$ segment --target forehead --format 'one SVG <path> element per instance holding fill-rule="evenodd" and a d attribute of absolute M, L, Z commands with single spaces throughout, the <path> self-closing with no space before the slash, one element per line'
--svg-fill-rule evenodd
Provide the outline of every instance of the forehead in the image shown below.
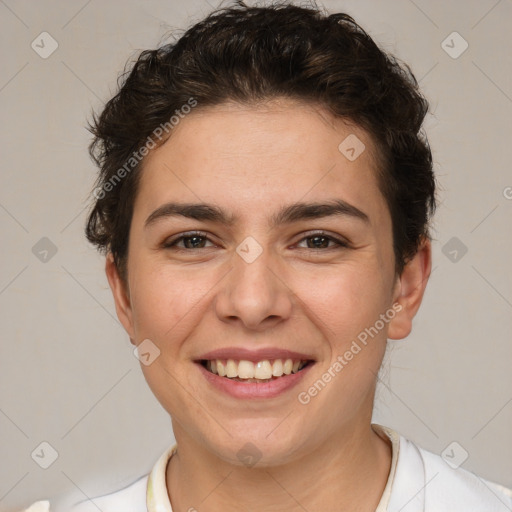
<path fill-rule="evenodd" d="M 377 162 L 374 144 L 369 135 L 355 124 L 334 117 L 321 107 L 289 100 L 282 100 L 251 106 L 229 103 L 211 107 L 198 107 L 182 119 L 172 131 L 169 140 L 146 156 L 136 201 L 146 209 L 167 201 L 183 198 L 186 202 L 202 200 L 232 206 L 234 210 L 272 214 L 276 202 L 313 201 L 327 198 L 339 198 L 374 211 L 386 206 L 377 184 Z"/>

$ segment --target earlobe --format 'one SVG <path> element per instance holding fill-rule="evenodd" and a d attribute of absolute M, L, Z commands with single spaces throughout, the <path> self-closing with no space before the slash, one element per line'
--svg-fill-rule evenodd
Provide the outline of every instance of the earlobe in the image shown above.
<path fill-rule="evenodd" d="M 106 257 L 105 270 L 106 274 L 113 296 L 118 318 L 128 334 L 133 344 L 134 337 L 133 319 L 131 303 L 128 291 L 127 286 L 121 277 L 118 269 L 111 252 L 109 252 Z"/>
<path fill-rule="evenodd" d="M 408 261 L 398 279 L 395 289 L 394 302 L 401 307 L 399 313 L 389 322 L 388 338 L 393 339 L 403 339 L 411 333 L 413 319 L 417 312 L 421 304 L 426 286 L 431 272 L 431 244 L 429 238 L 424 238 L 421 243 L 419 248 L 415 255 Z"/>

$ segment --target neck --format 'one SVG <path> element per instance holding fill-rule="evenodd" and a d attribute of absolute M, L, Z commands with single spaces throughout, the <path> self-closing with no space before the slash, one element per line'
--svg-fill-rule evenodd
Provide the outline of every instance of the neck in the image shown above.
<path fill-rule="evenodd" d="M 327 439 L 301 458 L 280 466 L 248 468 L 229 464 L 215 456 L 179 429 L 174 428 L 179 451 L 171 458 L 167 468 L 166 480 L 172 502 L 173 512 L 184 512 L 204 509 L 230 512 L 256 509 L 260 512 L 272 512 L 286 510 L 290 512 L 303 512 L 307 510 L 325 510 L 373 512 L 378 505 L 388 478 L 391 462 L 391 444 L 376 434 L 368 422 L 358 428 L 343 432 Z"/>

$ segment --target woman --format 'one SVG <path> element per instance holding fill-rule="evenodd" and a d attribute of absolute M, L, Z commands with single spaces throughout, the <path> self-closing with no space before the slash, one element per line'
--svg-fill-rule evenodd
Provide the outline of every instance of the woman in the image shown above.
<path fill-rule="evenodd" d="M 408 336 L 432 268 L 428 225 L 436 203 L 431 151 L 421 127 L 429 107 L 408 67 L 383 52 L 348 14 L 325 15 L 314 9 L 288 5 L 249 7 L 240 5 L 216 11 L 186 32 L 177 43 L 142 53 L 117 94 L 93 122 L 91 153 L 101 169 L 87 226 L 87 238 L 106 254 L 106 271 L 119 318 L 138 353 L 144 375 L 153 393 L 170 415 L 177 444 L 164 453 L 151 472 L 125 489 L 75 505 L 73 512 L 122 510 L 160 512 L 258 510 L 315 511 L 504 511 L 512 509 L 512 491 L 453 466 L 386 427 L 371 423 L 376 381 L 388 341 Z"/>

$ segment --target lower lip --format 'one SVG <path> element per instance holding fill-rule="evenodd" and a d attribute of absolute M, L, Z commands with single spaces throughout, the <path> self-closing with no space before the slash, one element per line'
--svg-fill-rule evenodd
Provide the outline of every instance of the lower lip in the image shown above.
<path fill-rule="evenodd" d="M 219 390 L 236 398 L 246 399 L 273 398 L 289 390 L 298 384 L 310 370 L 314 363 L 310 363 L 296 374 L 284 375 L 267 383 L 246 383 L 237 381 L 214 374 L 206 369 L 202 364 L 196 363 L 206 379 Z"/>

